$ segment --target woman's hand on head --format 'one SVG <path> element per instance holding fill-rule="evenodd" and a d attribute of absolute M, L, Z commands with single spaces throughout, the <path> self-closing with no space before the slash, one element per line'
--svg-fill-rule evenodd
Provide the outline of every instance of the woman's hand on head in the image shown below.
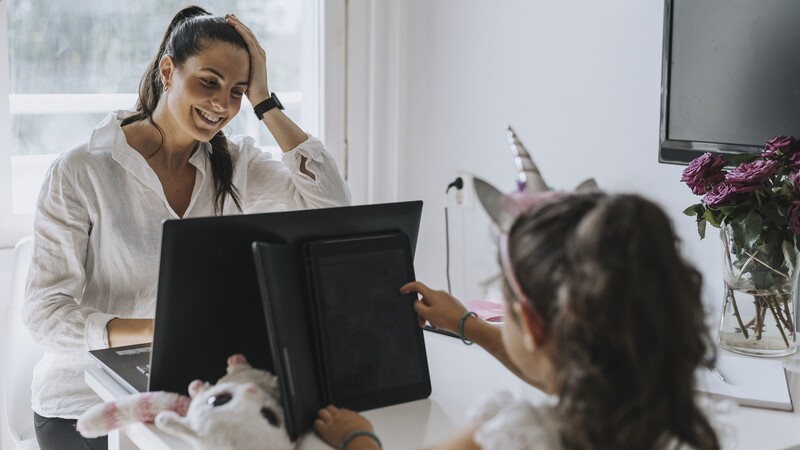
<path fill-rule="evenodd" d="M 330 405 L 318 411 L 318 416 L 314 423 L 314 428 L 323 440 L 334 447 L 339 448 L 347 435 L 355 431 L 365 431 L 374 432 L 372 424 L 363 416 L 353 411 Z M 378 444 L 369 437 L 360 437 L 352 440 L 352 445 L 347 448 L 380 448 L 375 445 L 374 447 L 370 445 L 369 440 L 374 444 Z M 355 445 L 363 443 L 365 445 Z"/>
<path fill-rule="evenodd" d="M 456 299 L 446 292 L 439 290 L 432 290 L 421 282 L 413 281 L 401 287 L 400 292 L 404 294 L 415 292 L 420 295 L 420 300 L 413 305 L 419 317 L 420 326 L 424 325 L 426 320 L 436 327 L 457 333 L 460 318 L 466 312 L 466 308 Z"/>
<path fill-rule="evenodd" d="M 241 35 L 248 47 L 248 51 L 250 58 L 250 65 L 249 82 L 246 93 L 247 98 L 254 107 L 271 96 L 268 86 L 266 62 L 266 53 L 259 43 L 253 32 L 245 25 L 233 14 L 226 14 L 225 18 L 226 22 L 236 30 Z"/>

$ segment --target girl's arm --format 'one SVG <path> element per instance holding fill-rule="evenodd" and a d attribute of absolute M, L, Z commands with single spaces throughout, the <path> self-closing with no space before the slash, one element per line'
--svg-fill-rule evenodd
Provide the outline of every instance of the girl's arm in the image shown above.
<path fill-rule="evenodd" d="M 422 283 L 414 281 L 405 285 L 401 289 L 402 293 L 416 292 L 421 296 L 420 300 L 414 304 L 415 309 L 419 316 L 421 327 L 428 321 L 434 326 L 458 334 L 460 319 L 467 310 L 459 301 L 444 291 L 433 290 Z M 526 377 L 511 360 L 503 344 L 501 329 L 478 318 L 469 316 L 464 322 L 464 338 L 478 344 L 493 356 L 519 378 L 539 389 L 545 390 L 544 386 Z"/>

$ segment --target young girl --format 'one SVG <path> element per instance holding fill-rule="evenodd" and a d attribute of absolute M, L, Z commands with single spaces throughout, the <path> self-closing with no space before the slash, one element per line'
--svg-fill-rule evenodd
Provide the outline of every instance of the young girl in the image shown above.
<path fill-rule="evenodd" d="M 96 127 L 85 142 L 59 156 L 49 169 L 38 200 L 34 226 L 34 249 L 23 319 L 34 338 L 47 350 L 33 373 L 32 402 L 37 439 L 41 449 L 105 448 L 105 440 L 86 441 L 75 431 L 75 418 L 100 400 L 84 382 L 84 371 L 93 365 L 86 351 L 150 341 L 155 307 L 162 223 L 166 219 L 348 205 L 350 195 L 333 159 L 319 140 L 308 135 L 281 111 L 282 106 L 268 86 L 265 52 L 254 35 L 236 16 L 214 17 L 200 7 L 186 7 L 174 16 L 150 65 L 145 69 L 135 110 L 112 112 Z M 226 138 L 222 130 L 239 113 L 245 95 L 255 108 L 245 114 L 256 114 L 284 152 L 280 161 L 259 150 L 251 137 Z"/>
<path fill-rule="evenodd" d="M 693 373 L 702 363 L 708 344 L 700 295 L 701 275 L 681 258 L 670 220 L 658 206 L 636 195 L 573 194 L 550 200 L 522 214 L 500 241 L 500 260 L 503 267 L 506 321 L 501 331 L 473 317 L 457 301 L 442 291 L 433 291 L 417 281 L 402 287 L 402 292 L 418 291 L 417 312 L 435 326 L 458 332 L 460 320 L 464 336 L 480 344 L 520 376 L 552 395 L 551 401 L 534 404 L 503 393 L 477 406 L 471 415 L 472 423 L 434 449 L 650 449 L 673 448 L 716 449 L 720 447 L 712 427 L 695 402 Z M 329 444 L 349 450 L 380 448 L 369 421 L 354 412 L 330 406 L 319 411 L 315 429 Z"/>

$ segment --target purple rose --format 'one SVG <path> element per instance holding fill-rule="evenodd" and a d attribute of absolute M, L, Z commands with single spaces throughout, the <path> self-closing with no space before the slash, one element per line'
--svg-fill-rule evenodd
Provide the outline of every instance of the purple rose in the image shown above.
<path fill-rule="evenodd" d="M 720 156 L 714 156 L 710 153 L 706 153 L 691 162 L 682 173 L 681 181 L 687 184 L 695 195 L 702 195 L 709 191 L 715 184 L 721 182 L 725 177 L 726 172 L 721 170 L 725 165 L 724 159 Z"/>
<path fill-rule="evenodd" d="M 732 170 L 725 175 L 725 182 L 731 185 L 736 192 L 741 193 L 753 191 L 763 186 L 766 181 L 775 174 L 779 166 L 779 162 L 775 160 L 757 160 L 749 163 L 743 163 Z"/>
<path fill-rule="evenodd" d="M 777 157 L 783 154 L 787 154 L 794 150 L 795 139 L 791 136 L 787 136 L 779 135 L 765 142 L 765 151 L 760 155 L 765 158 Z"/>
<path fill-rule="evenodd" d="M 800 196 L 800 173 L 796 173 L 791 177 L 792 185 L 792 190 L 795 194 L 796 195 Z"/>
<path fill-rule="evenodd" d="M 713 188 L 706 193 L 703 199 L 703 203 L 708 207 L 717 207 L 726 203 L 734 198 L 736 193 L 734 187 L 724 182 L 715 185 Z"/>
<path fill-rule="evenodd" d="M 789 227 L 795 235 L 800 235 L 800 201 L 793 201 L 789 206 L 787 211 L 788 217 Z"/>
<path fill-rule="evenodd" d="M 792 171 L 796 172 L 800 171 L 800 152 L 794 152 L 789 155 L 787 162 L 787 167 Z"/>

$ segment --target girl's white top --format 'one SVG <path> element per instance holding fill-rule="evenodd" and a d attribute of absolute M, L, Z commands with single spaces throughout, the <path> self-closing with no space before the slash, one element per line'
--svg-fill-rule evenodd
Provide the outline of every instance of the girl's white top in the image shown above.
<path fill-rule="evenodd" d="M 559 450 L 563 449 L 560 439 L 560 431 L 556 410 L 558 398 L 554 396 L 548 396 L 544 400 L 534 401 L 518 398 L 506 391 L 501 391 L 481 401 L 468 411 L 468 418 L 479 426 L 472 437 L 482 450 L 525 450 L 529 449 L 548 450 Z M 705 413 L 716 433 L 722 449 L 736 449 L 736 431 L 726 421 L 725 417 L 735 412 L 738 406 L 728 401 L 714 401 L 700 395 L 697 400 L 701 410 Z M 681 444 L 675 439 L 671 439 L 666 442 L 665 449 L 676 449 L 687 450 L 691 448 Z"/>
<path fill-rule="evenodd" d="M 100 400 L 84 382 L 84 371 L 93 366 L 87 351 L 108 347 L 106 325 L 112 318 L 150 318 L 154 317 L 163 220 L 180 218 L 170 207 L 158 178 L 141 154 L 128 145 L 119 122 L 131 111 L 119 111 L 110 114 L 96 127 L 85 142 L 59 156 L 49 168 L 38 199 L 34 224 L 34 249 L 22 316 L 32 336 L 45 349 L 45 355 L 35 368 L 32 385 L 32 407 L 40 416 L 74 418 Z M 311 137 L 276 160 L 256 147 L 251 137 L 229 138 L 233 169 L 233 184 L 238 189 L 244 213 L 266 212 L 349 205 L 351 195 L 333 159 L 318 139 Z M 201 143 L 188 161 L 197 169 L 190 203 L 183 217 L 214 216 L 214 183 L 210 160 L 211 144 Z M 239 214 L 232 199 L 226 198 L 223 214 Z M 302 155 L 307 158 L 306 168 L 316 176 L 314 180 L 299 170 Z"/>

